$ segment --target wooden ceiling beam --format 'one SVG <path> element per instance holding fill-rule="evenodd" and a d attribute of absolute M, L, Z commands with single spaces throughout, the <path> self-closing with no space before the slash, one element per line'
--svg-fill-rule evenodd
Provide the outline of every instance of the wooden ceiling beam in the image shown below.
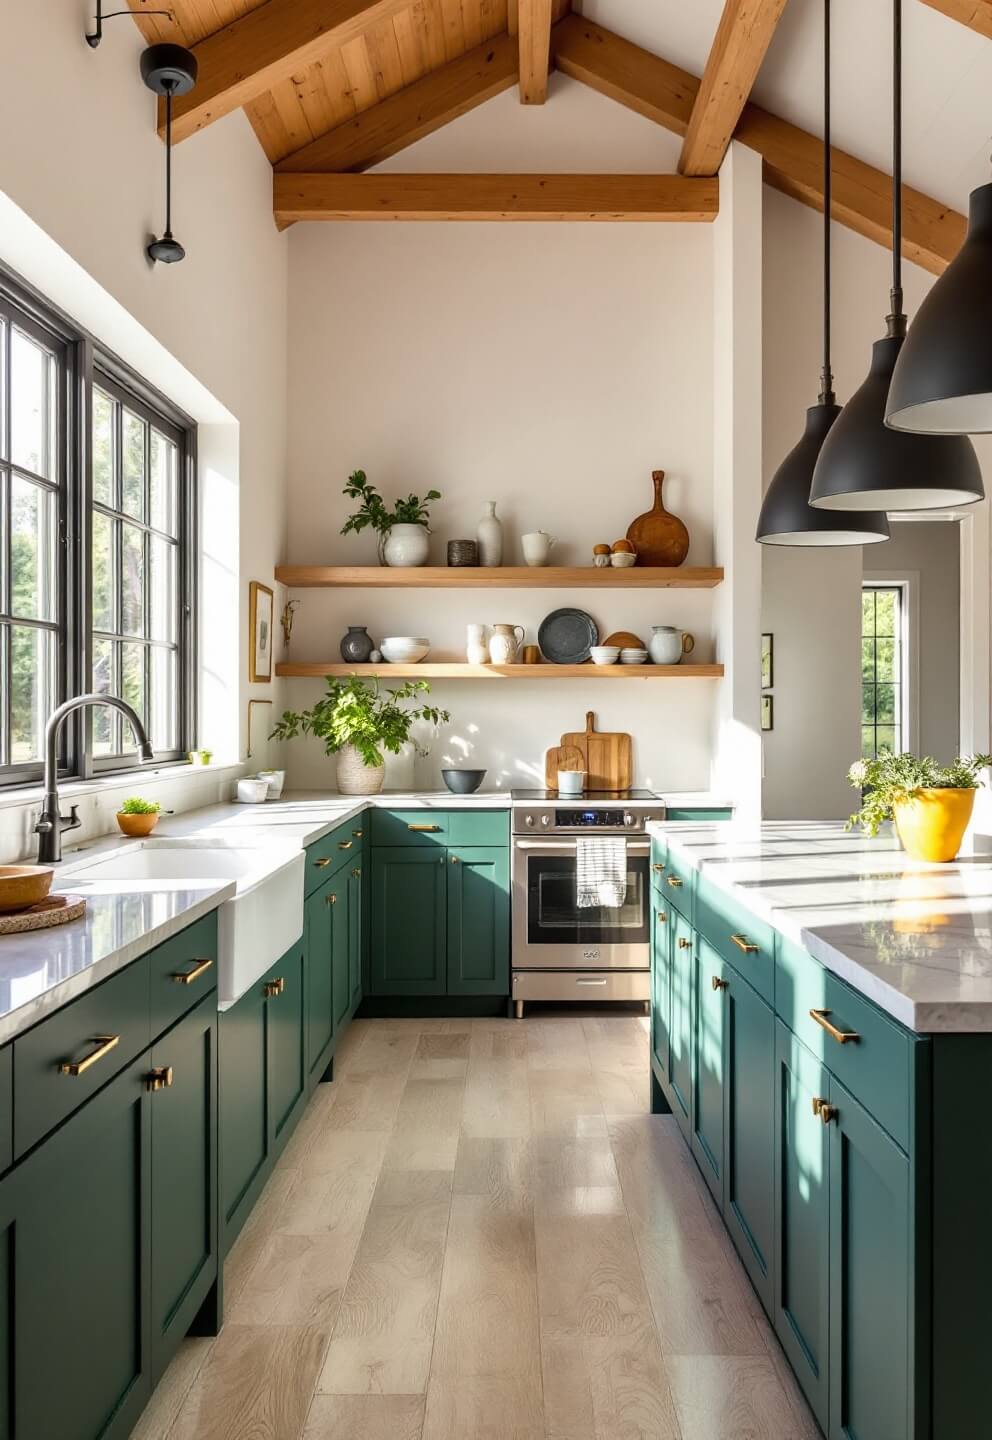
<path fill-rule="evenodd" d="M 518 52 L 516 40 L 505 33 L 470 51 L 288 155 L 274 167 L 279 172 L 362 171 L 386 159 L 515 84 L 518 76 Z"/>
<path fill-rule="evenodd" d="M 175 100 L 173 110 L 173 139 L 180 142 L 318 60 L 328 50 L 361 36 L 369 27 L 409 7 L 410 0 L 269 0 L 258 8 L 248 12 L 192 47 L 200 68 L 197 83 L 189 93 Z M 164 112 L 160 103 L 159 124 L 164 127 Z"/>
<path fill-rule="evenodd" d="M 786 0 L 726 0 L 699 87 L 679 161 L 679 172 L 688 175 L 715 175 L 719 169 L 786 4 Z"/>
<path fill-rule="evenodd" d="M 992 38 L 992 0 L 922 0 L 930 7 L 972 29 L 987 38 Z"/>
<path fill-rule="evenodd" d="M 678 134 L 686 135 L 700 81 L 690 74 L 580 17 L 570 17 L 555 28 L 555 57 L 557 68 Z M 763 156 L 765 182 L 800 201 L 822 211 L 822 142 L 815 136 L 749 103 L 745 108 L 734 137 Z M 833 218 L 882 245 L 891 246 L 891 176 L 836 148 L 833 152 Z M 934 274 L 941 274 L 960 248 L 966 229 L 966 217 L 922 193 L 903 186 L 903 256 Z"/>
<path fill-rule="evenodd" d="M 378 172 L 371 174 L 274 174 L 274 214 L 280 229 L 301 220 L 318 221 L 604 221 L 711 222 L 718 212 L 718 180 L 714 178 L 687 178 L 676 175 L 394 174 Z"/>
<path fill-rule="evenodd" d="M 521 104 L 544 104 L 547 94 L 552 21 L 552 0 L 517 0 L 516 24 L 519 53 L 519 93 Z"/>

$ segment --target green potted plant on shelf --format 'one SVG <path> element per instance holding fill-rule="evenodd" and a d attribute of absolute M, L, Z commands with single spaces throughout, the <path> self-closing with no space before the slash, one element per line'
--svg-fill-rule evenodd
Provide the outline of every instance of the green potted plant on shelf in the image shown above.
<path fill-rule="evenodd" d="M 847 775 L 852 785 L 863 792 L 861 808 L 848 820 L 848 829 L 859 824 L 871 837 L 876 835 L 882 822 L 892 819 L 904 849 L 915 858 L 939 864 L 956 858 L 973 811 L 975 793 L 981 783 L 980 772 L 992 763 L 992 755 L 958 756 L 949 766 L 943 766 L 931 757 L 920 758 L 908 753 L 897 755 L 883 747 L 876 758 L 863 759 L 852 765 Z"/>
<path fill-rule="evenodd" d="M 149 801 L 137 796 L 125 799 L 116 816 L 119 827 L 123 834 L 133 838 L 148 836 L 154 830 L 159 818 L 161 807 L 158 802 Z"/>
<path fill-rule="evenodd" d="M 297 712 L 285 711 L 269 738 L 292 739 L 299 735 L 313 735 L 324 741 L 325 754 L 337 756 L 337 782 L 341 794 L 375 794 L 382 790 L 385 776 L 384 750 L 397 754 L 406 743 L 413 743 L 419 755 L 427 755 L 427 750 L 411 739 L 414 722 L 425 721 L 436 727 L 450 719 L 449 711 L 425 704 L 411 706 L 406 703 L 431 690 L 428 681 L 409 681 L 395 688 L 380 687 L 378 679 L 365 680 L 352 676 L 342 680 L 325 677 L 327 692 L 309 711 Z"/>
<path fill-rule="evenodd" d="M 357 533 L 369 527 L 378 534 L 379 563 L 399 567 L 416 567 L 426 564 L 429 551 L 429 504 L 442 496 L 433 488 L 422 498 L 413 494 L 397 501 L 390 511 L 375 486 L 369 482 L 364 470 L 356 470 L 350 477 L 342 493 L 361 502 L 358 509 L 348 518 L 340 533 Z"/>

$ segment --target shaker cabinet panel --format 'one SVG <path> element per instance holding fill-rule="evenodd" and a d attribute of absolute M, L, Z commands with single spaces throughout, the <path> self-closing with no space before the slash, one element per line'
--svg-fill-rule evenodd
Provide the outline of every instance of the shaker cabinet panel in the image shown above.
<path fill-rule="evenodd" d="M 442 995 L 446 989 L 446 856 L 443 845 L 374 848 L 372 858 L 372 926 L 370 968 L 374 995 Z"/>
<path fill-rule="evenodd" d="M 727 986 L 726 969 L 719 955 L 697 935 L 692 966 L 693 987 L 692 1002 L 693 1033 L 692 1056 L 691 1148 L 710 1191 L 722 1209 L 723 1202 L 724 1118 L 724 997 Z"/>
<path fill-rule="evenodd" d="M 362 998 L 363 974 L 363 952 L 366 930 L 363 888 L 363 865 L 356 865 L 349 870 L 347 891 L 348 941 L 348 976 L 349 1016 L 354 1014 Z"/>
<path fill-rule="evenodd" d="M 672 924 L 664 897 L 652 889 L 651 954 L 652 971 L 651 978 L 652 1013 L 651 1018 L 651 1043 L 656 1062 L 665 1076 L 669 1075 L 670 1051 L 669 1033 L 671 1016 L 671 964 Z"/>
<path fill-rule="evenodd" d="M 470 846 L 447 850 L 447 993 L 451 995 L 504 995 L 508 992 L 509 948 L 509 856 L 506 847 Z"/>
<path fill-rule="evenodd" d="M 668 924 L 672 931 L 671 952 L 670 1021 L 670 1048 L 669 1077 L 673 1102 L 673 1112 L 688 1138 L 690 1131 L 692 1068 L 692 1005 L 694 933 L 688 921 L 677 911 L 668 909 Z"/>
<path fill-rule="evenodd" d="M 347 887 L 346 878 L 333 877 L 307 898 L 305 905 L 304 942 L 307 956 L 306 999 L 306 1050 L 308 1071 L 312 1084 L 326 1066 L 334 1031 L 334 1003 L 333 999 L 335 926 L 333 913 Z"/>
<path fill-rule="evenodd" d="M 225 1250 L 229 1247 L 240 1228 L 261 1185 L 270 1158 L 269 1129 L 267 1111 L 267 1001 L 262 980 L 258 981 L 232 1006 L 219 1016 L 220 1081 L 219 1086 L 220 1118 L 219 1122 L 221 1214 Z"/>
<path fill-rule="evenodd" d="M 304 1095 L 307 1081 L 305 980 L 306 972 L 302 947 L 297 946 L 286 953 L 265 979 L 278 990 L 268 998 L 267 1024 L 268 1034 L 268 1058 L 267 1083 L 271 1147 L 275 1150 L 287 1131 L 287 1127 Z"/>
<path fill-rule="evenodd" d="M 773 1308 L 775 1079 L 775 1018 L 771 1009 L 745 981 L 728 969 L 725 1017 L 725 1117 L 724 1220 L 753 1283 L 770 1314 Z"/>

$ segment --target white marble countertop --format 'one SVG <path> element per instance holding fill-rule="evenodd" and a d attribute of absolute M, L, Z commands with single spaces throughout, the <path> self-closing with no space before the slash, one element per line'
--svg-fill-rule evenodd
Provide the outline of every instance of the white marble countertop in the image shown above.
<path fill-rule="evenodd" d="M 873 839 L 845 831 L 840 824 L 781 822 L 746 825 L 729 822 L 700 825 L 684 823 L 650 826 L 711 883 L 724 889 L 897 1020 L 916 1032 L 992 1032 L 992 853 L 963 853 L 953 864 L 931 865 L 908 858 L 892 834 Z"/>

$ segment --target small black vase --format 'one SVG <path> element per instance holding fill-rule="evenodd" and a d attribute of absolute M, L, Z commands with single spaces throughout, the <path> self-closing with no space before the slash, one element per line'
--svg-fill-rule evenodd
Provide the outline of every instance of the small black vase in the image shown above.
<path fill-rule="evenodd" d="M 351 625 L 340 643 L 340 651 L 343 661 L 347 663 L 361 664 L 368 662 L 374 646 L 365 626 L 361 625 Z"/>

